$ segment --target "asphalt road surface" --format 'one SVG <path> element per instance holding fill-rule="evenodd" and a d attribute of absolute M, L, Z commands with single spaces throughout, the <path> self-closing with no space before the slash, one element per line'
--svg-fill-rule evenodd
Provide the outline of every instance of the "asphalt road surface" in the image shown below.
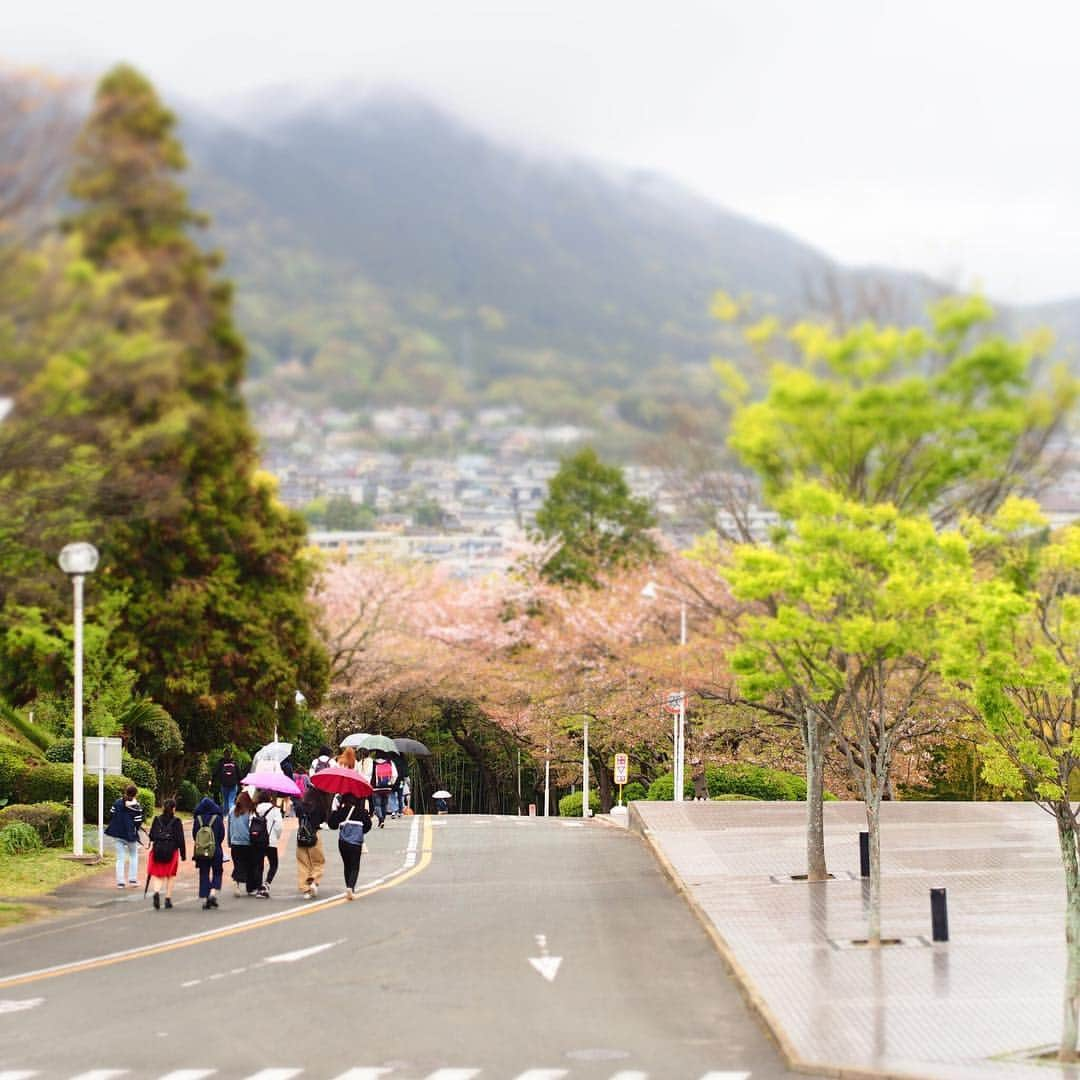
<path fill-rule="evenodd" d="M 204 911 L 194 894 L 190 864 L 182 864 L 173 910 L 154 911 L 140 894 L 101 892 L 101 901 L 73 915 L 0 933 L 0 1080 L 231 1077 L 264 1080 L 561 1080 L 761 1080 L 789 1076 L 774 1045 L 749 1011 L 703 930 L 637 838 L 600 822 L 454 815 L 397 820 L 368 835 L 356 902 L 345 902 L 335 834 L 324 832 L 329 869 L 318 901 L 304 901 L 296 893 L 292 828 L 282 842 L 282 864 L 269 902 L 224 894 L 218 911 Z"/>

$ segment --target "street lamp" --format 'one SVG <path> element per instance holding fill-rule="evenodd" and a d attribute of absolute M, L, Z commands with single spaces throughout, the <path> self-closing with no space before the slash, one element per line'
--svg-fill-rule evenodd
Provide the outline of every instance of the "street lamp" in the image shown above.
<path fill-rule="evenodd" d="M 100 554 L 92 544 L 81 542 L 65 545 L 59 556 L 59 564 L 62 570 L 71 577 L 74 594 L 74 740 L 73 775 L 73 855 L 80 856 L 84 855 L 83 842 L 84 753 L 83 738 L 83 584 L 85 576 L 96 569 Z"/>
<path fill-rule="evenodd" d="M 677 712 L 673 723 L 674 761 L 674 786 L 673 797 L 676 802 L 684 802 L 685 748 L 685 713 L 686 693 L 684 684 L 678 692 Z M 680 601 L 680 633 L 681 663 L 683 674 L 683 681 L 685 685 L 685 647 L 687 643 L 687 602 L 685 597 L 677 591 L 658 584 L 650 580 L 641 590 L 641 597 L 648 600 L 656 600 L 659 592 L 666 592 Z"/>

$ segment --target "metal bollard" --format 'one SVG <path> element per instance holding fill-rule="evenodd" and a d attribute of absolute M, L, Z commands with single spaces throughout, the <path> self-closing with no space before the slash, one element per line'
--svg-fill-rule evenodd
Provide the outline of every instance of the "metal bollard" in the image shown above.
<path fill-rule="evenodd" d="M 932 928 L 932 938 L 934 942 L 947 942 L 949 938 L 946 888 L 931 888 L 930 893 Z"/>
<path fill-rule="evenodd" d="M 866 830 L 859 833 L 860 859 L 860 870 L 862 878 L 868 878 L 870 875 L 870 855 L 869 834 Z"/>

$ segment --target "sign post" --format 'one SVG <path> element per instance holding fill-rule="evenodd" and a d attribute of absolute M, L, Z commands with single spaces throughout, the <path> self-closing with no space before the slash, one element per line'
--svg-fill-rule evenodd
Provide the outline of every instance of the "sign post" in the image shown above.
<path fill-rule="evenodd" d="M 628 754 L 624 753 L 616 753 L 614 765 L 614 781 L 619 786 L 618 805 L 622 807 L 622 791 L 623 785 L 627 783 L 628 775 Z"/>
<path fill-rule="evenodd" d="M 122 740 L 118 738 L 89 736 L 84 739 L 85 745 L 84 757 L 86 770 L 98 771 L 98 850 L 99 860 L 104 858 L 103 844 L 104 840 L 104 777 L 107 773 L 111 775 L 122 775 Z"/>

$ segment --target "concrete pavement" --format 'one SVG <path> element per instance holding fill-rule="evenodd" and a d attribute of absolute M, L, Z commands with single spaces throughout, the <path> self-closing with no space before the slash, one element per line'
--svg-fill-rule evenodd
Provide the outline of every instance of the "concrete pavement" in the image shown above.
<path fill-rule="evenodd" d="M 1051 1076 L 1079 1077 L 1080 1071 L 1032 1060 L 1032 1054 L 1052 1048 L 1060 1035 L 1065 961 L 1063 876 L 1053 820 L 1033 805 L 1013 803 L 885 803 L 882 830 L 883 933 L 903 943 L 870 952 L 851 943 L 865 934 L 869 884 L 859 878 L 858 832 L 866 827 L 862 803 L 829 803 L 825 806 L 828 865 L 835 879 L 812 886 L 789 877 L 805 871 L 805 804 L 735 802 L 633 803 L 628 826 L 642 835 L 708 929 L 793 1066 L 826 1075 L 928 1077 L 946 1080 L 1045 1080 Z M 929 889 L 945 886 L 949 903 L 950 942 L 932 944 Z"/>

